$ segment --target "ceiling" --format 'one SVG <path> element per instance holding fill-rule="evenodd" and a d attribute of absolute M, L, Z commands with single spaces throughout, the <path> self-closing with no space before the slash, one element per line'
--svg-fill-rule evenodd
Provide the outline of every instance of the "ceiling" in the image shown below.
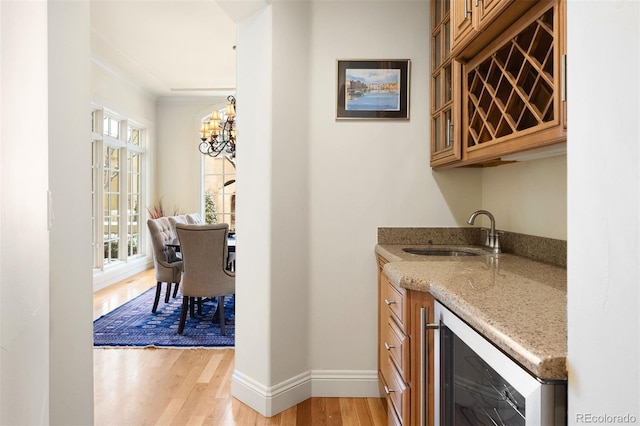
<path fill-rule="evenodd" d="M 236 44 L 236 25 L 215 0 L 91 0 L 91 43 L 92 57 L 105 66 L 135 83 L 155 96 L 225 96 L 235 92 Z"/>

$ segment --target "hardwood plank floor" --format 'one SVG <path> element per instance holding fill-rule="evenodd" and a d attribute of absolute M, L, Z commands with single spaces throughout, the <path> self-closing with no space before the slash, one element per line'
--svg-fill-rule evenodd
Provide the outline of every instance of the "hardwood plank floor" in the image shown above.
<path fill-rule="evenodd" d="M 370 426 L 387 425 L 387 420 L 383 398 L 312 398 L 270 418 L 265 417 L 231 396 L 231 380 L 234 367 L 234 350 L 229 348 L 209 349 L 114 349 L 94 348 L 94 401 L 95 425 L 115 426 L 138 425 L 204 425 L 227 426 L 271 425 Z M 155 285 L 154 271 L 150 269 L 113 286 L 94 293 L 94 320 Z"/>
<path fill-rule="evenodd" d="M 148 269 L 118 283 L 93 293 L 93 318 L 94 320 L 141 294 L 148 289 L 156 286 L 155 273 L 153 269 Z M 166 290 L 166 284 L 163 284 L 163 291 L 162 296 Z"/>

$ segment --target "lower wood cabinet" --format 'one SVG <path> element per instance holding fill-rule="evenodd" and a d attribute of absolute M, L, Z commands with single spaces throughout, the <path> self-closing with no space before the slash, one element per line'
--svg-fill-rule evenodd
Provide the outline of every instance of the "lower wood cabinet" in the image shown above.
<path fill-rule="evenodd" d="M 387 260 L 378 256 L 378 278 L 379 300 L 378 331 L 378 371 L 380 392 L 387 402 L 386 406 L 390 425 L 433 425 L 433 333 L 429 332 L 422 326 L 422 322 L 432 322 L 434 300 L 430 293 L 404 289 L 393 283 L 384 273 L 382 269 Z"/>

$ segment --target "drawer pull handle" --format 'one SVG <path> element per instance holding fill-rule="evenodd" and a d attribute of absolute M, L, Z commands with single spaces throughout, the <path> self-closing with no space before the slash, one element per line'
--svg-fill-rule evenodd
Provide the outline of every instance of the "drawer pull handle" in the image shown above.
<path fill-rule="evenodd" d="M 386 349 L 389 351 L 391 349 L 396 347 L 394 346 L 389 345 L 386 341 L 384 344 Z"/>
<path fill-rule="evenodd" d="M 397 303 L 393 300 L 390 300 L 385 298 L 385 303 L 388 305 L 396 304 Z"/>
<path fill-rule="evenodd" d="M 387 386 L 385 384 L 384 389 L 385 392 L 388 396 L 391 393 L 395 392 L 395 391 L 391 389 Z"/>

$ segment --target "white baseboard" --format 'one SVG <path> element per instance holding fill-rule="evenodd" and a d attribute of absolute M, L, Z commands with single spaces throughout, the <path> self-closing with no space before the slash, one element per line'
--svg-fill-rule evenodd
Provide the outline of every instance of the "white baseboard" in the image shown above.
<path fill-rule="evenodd" d="M 310 373 L 306 373 L 299 375 L 273 387 L 269 388 L 261 384 L 249 377 L 235 370 L 232 377 L 232 396 L 236 398 L 266 417 L 271 417 L 309 398 L 311 394 L 311 378 Z"/>
<path fill-rule="evenodd" d="M 312 392 L 312 397 L 380 397 L 378 383 L 378 373 L 374 370 L 313 370 L 311 374 Z"/>
<path fill-rule="evenodd" d="M 377 371 L 359 370 L 315 370 L 306 372 L 269 388 L 236 370 L 233 374 L 232 381 L 232 395 L 264 416 L 271 417 L 311 397 L 379 397 L 378 380 Z"/>

